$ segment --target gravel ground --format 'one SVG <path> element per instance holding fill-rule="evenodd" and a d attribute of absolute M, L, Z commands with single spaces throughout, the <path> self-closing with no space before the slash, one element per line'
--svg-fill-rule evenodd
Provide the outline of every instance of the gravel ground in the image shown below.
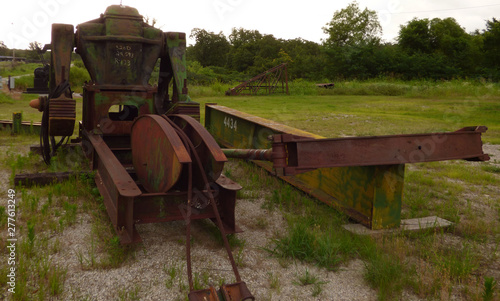
<path fill-rule="evenodd" d="M 140 300 L 182 300 L 185 294 L 179 290 L 179 280 L 187 285 L 184 242 L 184 222 L 176 222 L 160 224 L 139 225 L 138 230 L 145 243 L 135 251 L 135 256 L 125 262 L 120 268 L 105 270 L 82 270 L 77 254 L 88 252 L 91 229 L 90 217 L 84 214 L 77 225 L 65 230 L 59 239 L 61 243 L 61 251 L 52 258 L 53 262 L 64 265 L 68 270 L 64 293 L 61 299 L 113 300 L 121 292 L 130 291 L 137 287 Z M 239 200 L 237 207 L 240 227 L 245 231 L 237 236 L 246 241 L 241 257 L 240 272 L 241 276 L 257 300 L 376 300 L 376 292 L 365 285 L 362 274 L 365 265 L 359 260 L 354 260 L 336 272 L 332 272 L 299 262 L 288 261 L 283 262 L 271 257 L 262 248 L 267 246 L 269 240 L 273 235 L 273 231 L 278 231 L 284 227 L 283 217 L 276 211 L 267 212 L 259 207 L 264 200 Z M 192 255 L 194 272 L 209 274 L 209 282 L 217 286 L 222 278 L 227 283 L 233 282 L 234 278 L 225 250 L 213 241 L 213 236 L 204 229 L 206 222 L 195 222 L 192 229 L 194 240 Z M 306 270 L 324 282 L 321 294 L 312 298 L 312 286 L 301 286 L 296 284 L 299 275 L 304 275 Z M 270 224 L 266 230 L 255 230 L 252 224 L 258 215 L 265 215 Z M 178 267 L 182 272 L 177 276 L 171 289 L 167 288 L 166 283 L 170 277 L 164 270 L 172 267 Z M 270 280 L 271 276 L 277 278 L 277 284 L 271 285 Z"/>
<path fill-rule="evenodd" d="M 80 213 L 76 224 L 66 229 L 54 239 L 59 239 L 61 248 L 51 259 L 52 263 L 68 268 L 64 291 L 58 300 L 128 300 L 120 298 L 124 293 L 136 291 L 139 300 L 185 300 L 185 289 L 187 283 L 184 242 L 185 226 L 183 222 L 175 222 L 159 224 L 139 225 L 138 230 L 144 241 L 143 245 L 136 247 L 134 253 L 120 267 L 111 269 L 88 269 L 81 266 L 81 254 L 88 254 L 91 246 L 92 217 L 86 213 Z M 370 288 L 363 279 L 364 263 L 360 260 L 351 261 L 337 271 L 330 271 L 299 262 L 285 261 L 270 257 L 264 249 L 276 231 L 284 231 L 285 221 L 278 210 L 270 211 L 261 208 L 264 199 L 237 200 L 237 223 L 245 231 L 237 236 L 246 242 L 242 252 L 238 254 L 238 248 L 233 252 L 239 260 L 241 277 L 257 300 L 376 300 L 376 291 Z M 216 286 L 223 280 L 227 283 L 234 282 L 234 277 L 224 249 L 214 241 L 213 235 L 206 230 L 207 222 L 194 222 L 192 228 L 193 242 L 192 255 L 194 272 L 206 275 L 208 282 Z M 306 270 L 323 282 L 321 292 L 317 297 L 312 296 L 313 286 L 301 286 L 296 284 L 299 275 L 303 275 Z M 500 147 L 485 145 L 485 152 L 493 155 L 492 159 L 500 160 Z M 2 169 L 0 173 L 0 182 L 2 190 L 6 190 L 8 185 L 9 171 Z M 179 272 L 170 288 L 166 285 L 170 278 L 166 270 L 173 267 L 178 268 Z M 415 296 L 403 293 L 403 300 L 419 300 Z M 264 217 L 266 227 L 258 226 L 257 219 L 261 223 Z M 96 251 L 96 257 L 104 255 Z"/>

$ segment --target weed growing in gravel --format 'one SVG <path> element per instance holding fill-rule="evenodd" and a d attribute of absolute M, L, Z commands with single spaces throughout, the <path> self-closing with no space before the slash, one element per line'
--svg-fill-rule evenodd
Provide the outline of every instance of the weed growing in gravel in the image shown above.
<path fill-rule="evenodd" d="M 61 250 L 61 243 L 58 238 L 53 238 L 55 234 L 64 232 L 68 228 L 78 222 L 78 214 L 82 212 L 90 213 L 95 222 L 91 223 L 98 234 L 94 234 L 87 253 L 78 250 L 75 254 L 83 268 L 107 267 L 115 267 L 122 263 L 129 254 L 126 249 L 121 246 L 110 223 L 101 200 L 93 193 L 94 179 L 92 174 L 84 174 L 62 182 L 43 187 L 16 188 L 17 197 L 16 233 L 19 237 L 16 257 L 21 259 L 16 264 L 16 293 L 11 295 L 12 300 L 45 300 L 51 298 L 57 298 L 62 294 L 67 273 L 66 269 L 50 259 Z M 4 165 L 10 168 L 13 176 L 19 172 L 30 171 L 38 168 L 43 165 L 39 156 L 31 154 L 25 155 L 17 155 L 12 151 L 8 151 L 3 159 Z M 60 170 L 64 168 L 62 162 L 68 161 L 63 157 L 57 156 L 54 162 L 59 163 L 51 166 L 48 170 Z M 0 212 L 0 230 L 5 230 L 4 218 L 5 208 Z M 0 263 L 0 270 L 4 276 L 7 267 L 4 263 Z M 2 254 L 6 253 L 5 242 L 1 241 L 0 245 Z M 2 281 L 0 286 L 3 290 L 6 281 Z M 83 160 L 73 160 L 77 162 L 86 162 Z M 47 166 L 39 170 L 47 170 Z M 104 252 L 104 256 L 96 254 Z M 71 165 L 78 170 L 80 167 Z"/>
<path fill-rule="evenodd" d="M 268 282 L 270 286 L 271 289 L 275 290 L 279 295 L 281 287 L 280 286 L 280 282 L 279 275 L 270 272 L 267 273 L 268 278 Z"/>
<path fill-rule="evenodd" d="M 234 256 L 234 258 L 235 262 L 238 267 L 245 267 L 244 256 L 245 258 L 244 252 L 244 248 L 242 247 L 240 247 L 238 251 Z"/>
<path fill-rule="evenodd" d="M 495 289 L 497 284 L 497 281 L 492 277 L 485 277 L 484 282 L 484 287 L 482 295 L 484 301 L 492 301 L 494 296 Z"/>
<path fill-rule="evenodd" d="M 141 289 L 142 288 L 138 285 L 134 285 L 134 286 L 130 288 L 126 287 L 119 289 L 118 290 L 117 295 L 117 300 L 122 301 L 134 301 L 141 300 L 139 293 L 140 293 Z"/>
<path fill-rule="evenodd" d="M 306 269 L 303 275 L 298 275 L 298 278 L 299 282 L 295 283 L 304 286 L 314 284 L 318 282 L 319 282 L 319 278 L 316 276 L 311 274 L 307 268 Z"/>
<path fill-rule="evenodd" d="M 294 284 L 299 284 L 297 285 L 305 286 L 312 285 L 312 289 L 311 293 L 313 297 L 316 297 L 320 295 L 323 289 L 322 290 L 322 285 L 327 283 L 320 280 L 316 275 L 312 275 L 309 271 L 310 270 L 306 269 L 303 275 L 298 275 L 298 282 L 294 282 Z"/>
<path fill-rule="evenodd" d="M 177 266 L 169 266 L 171 267 L 164 266 L 163 270 L 167 275 L 168 277 L 165 284 L 168 289 L 170 289 L 172 288 L 174 284 L 174 280 L 180 272 Z"/>
<path fill-rule="evenodd" d="M 203 226 L 203 229 L 209 233 L 221 247 L 224 245 L 221 232 L 220 231 L 216 225 L 211 222 L 203 220 L 199 221 Z M 243 248 L 245 246 L 246 242 L 245 240 L 238 237 L 237 235 L 233 234 L 228 234 L 227 237 L 230 246 L 233 250 L 236 246 L 237 247 Z"/>
<path fill-rule="evenodd" d="M 378 300 L 386 300 L 399 293 L 403 289 L 404 270 L 402 264 L 392 256 L 389 254 L 381 252 L 375 249 L 376 250 L 370 250 L 366 252 L 365 271 L 364 276 L 366 281 L 373 287 L 378 289 Z"/>

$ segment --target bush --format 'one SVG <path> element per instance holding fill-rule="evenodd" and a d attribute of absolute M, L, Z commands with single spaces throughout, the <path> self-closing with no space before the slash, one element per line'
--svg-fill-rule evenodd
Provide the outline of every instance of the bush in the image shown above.
<path fill-rule="evenodd" d="M 71 67 L 70 72 L 70 78 L 69 78 L 71 89 L 80 91 L 86 81 L 90 81 L 90 76 L 87 70 L 83 67 L 79 67 L 75 65 L 76 66 Z"/>
<path fill-rule="evenodd" d="M 25 91 L 28 89 L 26 88 L 33 87 L 34 85 L 34 75 L 30 75 L 28 76 L 24 76 L 16 78 L 15 79 L 15 90 L 20 90 Z"/>
<path fill-rule="evenodd" d="M 13 100 L 5 94 L 2 92 L 0 92 L 0 104 L 5 103 L 13 104 Z"/>

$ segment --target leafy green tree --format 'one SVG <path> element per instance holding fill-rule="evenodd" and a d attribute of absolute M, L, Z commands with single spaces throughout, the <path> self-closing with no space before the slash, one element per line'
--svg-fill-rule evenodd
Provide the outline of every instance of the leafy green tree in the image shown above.
<path fill-rule="evenodd" d="M 477 41 L 460 26 L 454 18 L 447 18 L 443 19 L 435 18 L 431 20 L 427 19 L 418 19 L 416 18 L 401 26 L 398 38 L 398 44 L 405 53 L 415 59 L 407 65 L 410 70 L 415 63 L 420 62 L 422 71 L 418 74 L 424 74 L 424 76 L 434 78 L 450 78 L 458 76 L 467 76 L 477 72 L 477 61 L 474 60 L 477 56 Z M 432 71 L 433 67 L 436 71 L 434 75 Z M 423 54 L 428 56 L 424 59 Z M 409 73 L 415 74 L 414 70 Z"/>
<path fill-rule="evenodd" d="M 231 33 L 229 36 L 229 41 L 233 47 L 239 48 L 240 47 L 246 44 L 247 45 L 255 44 L 258 40 L 262 39 L 262 34 L 257 30 L 248 30 L 241 28 L 235 29 L 237 28 L 233 28 Z"/>
<path fill-rule="evenodd" d="M 7 55 L 8 51 L 9 51 L 7 47 L 2 40 L 1 42 L 0 40 L 0 55 L 4 56 Z"/>
<path fill-rule="evenodd" d="M 374 53 L 378 50 L 380 43 L 380 35 L 382 31 L 376 12 L 367 8 L 361 10 L 357 2 L 353 2 L 343 9 L 334 13 L 332 20 L 323 27 L 324 32 L 328 34 L 328 38 L 323 41 L 325 52 L 327 56 L 327 61 L 325 75 L 330 78 L 364 78 L 378 75 L 378 69 L 373 58 Z"/>
<path fill-rule="evenodd" d="M 33 60 L 37 60 L 41 58 L 41 51 L 43 47 L 42 44 L 36 41 L 29 43 L 29 50 L 28 57 Z"/>
<path fill-rule="evenodd" d="M 314 80 L 319 80 L 324 77 L 325 55 L 322 50 L 322 46 L 317 43 L 299 38 L 291 40 L 283 41 L 283 50 L 291 59 L 287 61 L 289 78 L 302 78 Z"/>
<path fill-rule="evenodd" d="M 431 43 L 432 39 L 430 29 L 430 23 L 429 19 L 420 19 L 414 18 L 405 25 L 401 25 L 399 33 L 397 40 L 400 47 L 406 52 L 411 55 L 417 53 L 423 53 L 430 54 L 433 50 Z"/>
<path fill-rule="evenodd" d="M 345 8 L 334 13 L 332 20 L 323 27 L 324 33 L 328 34 L 328 38 L 326 39 L 324 44 L 328 47 L 338 47 L 359 45 L 372 44 L 379 44 L 382 30 L 376 11 L 370 10 L 366 8 L 363 10 L 360 9 L 358 3 L 354 1 Z"/>
<path fill-rule="evenodd" d="M 492 68 L 500 68 L 500 21 L 494 18 L 486 22 L 486 29 L 483 34 L 484 39 L 483 46 L 484 56 L 485 54 L 486 65 Z"/>
<path fill-rule="evenodd" d="M 209 32 L 203 29 L 196 28 L 191 31 L 190 37 L 195 39 L 195 45 L 190 47 L 188 54 L 201 64 L 203 67 L 210 66 L 225 66 L 227 61 L 227 56 L 230 50 L 230 44 L 222 32 L 217 33 Z"/>
<path fill-rule="evenodd" d="M 247 71 L 250 67 L 254 66 L 255 57 L 256 57 L 259 50 L 259 42 L 263 36 L 259 31 L 255 30 L 248 30 L 241 28 L 237 29 L 233 28 L 231 33 L 229 36 L 229 40 L 232 47 L 229 56 L 229 67 L 233 70 L 240 72 Z"/>

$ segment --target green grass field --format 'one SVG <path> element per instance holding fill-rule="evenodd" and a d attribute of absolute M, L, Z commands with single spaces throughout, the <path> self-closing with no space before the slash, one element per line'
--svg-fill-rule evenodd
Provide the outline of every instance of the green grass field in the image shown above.
<path fill-rule="evenodd" d="M 206 97 L 195 99 L 202 103 L 215 103 L 236 109 L 330 138 L 346 136 L 363 136 L 384 135 L 442 131 L 454 131 L 466 126 L 477 125 L 486 125 L 489 129 L 484 136 L 484 142 L 500 144 L 500 98 L 484 100 L 438 99 L 424 99 L 393 96 L 370 96 L 336 95 L 292 96 L 230 97 Z"/>
<path fill-rule="evenodd" d="M 456 223 L 453 227 L 445 231 L 430 231 L 423 233 L 396 233 L 372 238 L 355 236 L 343 230 L 340 226 L 348 221 L 347 217 L 310 198 L 272 177 L 257 171 L 257 167 L 243 163 L 237 166 L 245 170 L 242 175 L 259 175 L 254 177 L 233 178 L 245 187 L 245 195 L 263 195 L 266 199 L 266 209 L 281 210 L 286 217 L 289 232 L 277 234 L 267 249 L 280 260 L 301 260 L 332 270 L 357 257 L 365 263 L 365 279 L 367 284 L 377 289 L 379 300 L 402 300 L 404 290 L 426 300 L 448 300 L 455 297 L 461 300 L 498 300 L 500 296 L 496 284 L 500 279 L 499 251 L 500 245 L 500 156 L 492 156 L 489 162 L 477 163 L 453 161 L 406 165 L 402 218 L 410 218 L 436 215 Z M 339 90 L 319 90 L 303 83 L 291 90 L 291 95 L 223 97 L 224 87 L 192 87 L 192 98 L 203 106 L 206 103 L 215 103 L 327 137 L 363 136 L 452 131 L 471 125 L 484 125 L 489 128 L 482 141 L 495 147 L 500 144 L 500 95 L 497 85 L 489 84 L 473 86 L 463 82 L 435 84 L 420 88 L 405 87 L 402 83 L 367 83 L 338 84 Z M 41 113 L 29 107 L 28 102 L 37 95 L 22 95 L 16 100 L 5 94 L 0 94 L 0 119 L 12 119 L 12 112 L 23 112 L 24 121 L 40 121 Z M 21 136 L 13 137 L 3 132 L 0 141 L 11 148 L 10 157 L 3 157 L 4 165 L 14 170 L 30 165 L 37 166 L 36 158 L 17 156 L 13 151 L 18 143 L 25 145 L 28 138 Z M 61 229 L 72 220 L 73 203 L 62 204 L 58 210 L 66 214 L 50 227 Z M 122 257 L 124 252 L 112 238 L 113 232 L 109 232 L 101 244 L 111 244 L 110 262 Z M 93 252 L 79 254 L 85 267 L 90 269 L 114 264 L 93 262 Z M 56 296 L 64 282 L 65 273 L 50 270 L 59 280 L 54 280 L 56 288 L 44 295 Z M 106 227 L 106 217 L 95 195 L 92 210 L 98 208 L 104 217 L 99 227 Z M 303 275 L 305 283 L 319 283 L 317 275 Z M 45 191 L 35 190 L 34 192 L 60 196 L 56 186 Z M 30 253 L 30 243 L 27 239 L 26 252 L 36 261 L 44 260 Z M 81 116 L 81 99 L 77 99 L 78 116 Z M 29 239 L 29 223 L 23 229 Z M 31 241 L 31 245 L 43 243 L 43 239 Z M 225 175 L 237 174 L 229 170 L 225 170 Z M 50 282 L 46 276 L 39 283 Z M 270 283 L 274 281 L 274 275 L 269 274 Z M 30 221 L 44 218 L 36 215 Z M 321 284 L 315 286 L 321 294 Z M 26 206 L 25 211 L 36 214 Z M 82 204 L 75 202 L 76 206 L 83 208 Z M 79 191 L 92 190 L 82 187 Z"/>

